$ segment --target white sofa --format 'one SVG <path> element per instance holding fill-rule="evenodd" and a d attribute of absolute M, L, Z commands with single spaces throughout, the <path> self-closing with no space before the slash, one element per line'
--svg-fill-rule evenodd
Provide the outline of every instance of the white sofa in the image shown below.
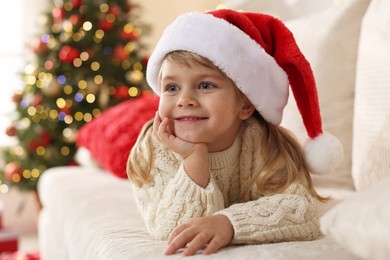
<path fill-rule="evenodd" d="M 210 256 L 196 255 L 190 259 L 344 259 L 390 259 L 390 227 L 387 223 L 390 218 L 390 61 L 390 3 L 386 0 L 344 0 L 341 5 L 312 16 L 299 19 L 288 23 L 304 53 L 312 64 L 317 80 L 325 129 L 340 137 L 345 147 L 345 161 L 333 174 L 321 177 L 313 176 L 317 190 L 323 195 L 330 195 L 335 199 L 320 207 L 322 236 L 315 241 L 278 243 L 261 245 L 229 246 Z M 81 161 L 82 167 L 60 167 L 47 170 L 40 179 L 38 188 L 43 208 L 40 213 L 38 232 L 42 260 L 72 260 L 179 259 L 181 255 L 166 256 L 162 255 L 167 242 L 154 240 L 147 232 L 133 200 L 130 181 L 116 177 L 109 172 L 96 166 L 89 166 Z M 293 102 L 286 109 L 283 124 L 294 131 L 300 139 L 304 140 L 304 130 Z"/>

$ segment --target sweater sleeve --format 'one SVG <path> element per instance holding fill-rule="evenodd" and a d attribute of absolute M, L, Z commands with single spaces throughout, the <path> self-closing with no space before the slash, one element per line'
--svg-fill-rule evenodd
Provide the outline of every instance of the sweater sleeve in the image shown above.
<path fill-rule="evenodd" d="M 252 201 L 233 205 L 216 213 L 224 215 L 229 218 L 233 226 L 235 234 L 232 243 L 239 244 L 254 244 L 276 242 L 300 240 L 311 240 L 316 238 L 319 234 L 319 218 L 317 212 L 317 202 L 307 191 L 304 187 L 298 184 L 292 184 L 285 192 L 270 196 L 264 196 Z"/>
<path fill-rule="evenodd" d="M 177 168 L 172 157 L 172 153 L 164 149 L 157 148 L 154 152 L 153 160 L 154 164 L 151 171 L 153 178 L 153 182 L 148 185 L 144 185 L 140 188 L 134 186 L 134 193 L 138 208 L 150 233 L 157 238 L 162 239 L 167 239 L 172 230 L 179 225 L 188 222 L 192 219 L 212 214 L 224 208 L 223 196 L 212 177 L 207 187 L 203 188 L 197 185 L 187 174 L 182 164 Z"/>

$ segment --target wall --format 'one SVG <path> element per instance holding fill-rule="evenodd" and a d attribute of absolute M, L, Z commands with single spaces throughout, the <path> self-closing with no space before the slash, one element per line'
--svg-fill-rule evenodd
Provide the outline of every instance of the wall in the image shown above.
<path fill-rule="evenodd" d="M 152 51 L 163 31 L 165 27 L 175 19 L 179 15 L 186 12 L 193 11 L 199 11 L 214 10 L 222 1 L 218 0 L 166 0 L 162 1 L 150 0 L 135 0 L 134 3 L 139 3 L 142 7 L 142 12 L 141 21 L 147 24 L 151 27 L 151 33 L 147 35 L 143 39 L 147 45 L 149 52 Z"/>

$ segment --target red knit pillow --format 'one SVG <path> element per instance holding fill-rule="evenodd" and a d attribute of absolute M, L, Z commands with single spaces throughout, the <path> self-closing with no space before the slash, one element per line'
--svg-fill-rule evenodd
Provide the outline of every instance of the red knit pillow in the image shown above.
<path fill-rule="evenodd" d="M 132 100 L 125 101 L 104 111 L 100 116 L 95 118 L 90 122 L 81 127 L 78 133 L 76 143 L 78 147 L 84 147 L 88 149 L 92 156 L 100 166 L 111 172 L 118 177 L 123 178 L 127 178 L 126 169 L 126 165 L 130 150 L 136 141 L 139 133 L 144 123 L 153 118 L 158 108 L 159 97 L 152 95 L 144 95 Z"/>

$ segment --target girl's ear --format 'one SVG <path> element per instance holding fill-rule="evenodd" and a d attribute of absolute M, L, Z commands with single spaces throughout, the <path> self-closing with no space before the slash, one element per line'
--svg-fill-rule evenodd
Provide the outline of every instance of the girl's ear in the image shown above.
<path fill-rule="evenodd" d="M 255 108 L 249 100 L 245 95 L 242 95 L 243 105 L 239 114 L 239 118 L 242 120 L 245 120 L 249 118 L 253 113 L 255 109 Z"/>

